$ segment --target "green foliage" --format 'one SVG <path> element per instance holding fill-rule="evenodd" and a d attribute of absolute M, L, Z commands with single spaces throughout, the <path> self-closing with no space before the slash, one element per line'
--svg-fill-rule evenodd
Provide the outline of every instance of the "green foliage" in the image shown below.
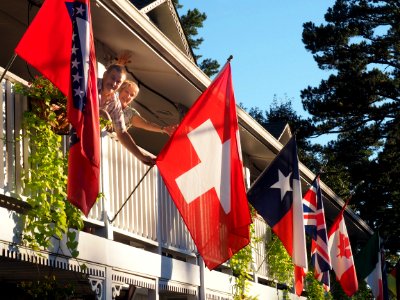
<path fill-rule="evenodd" d="M 198 28 L 202 28 L 203 27 L 203 23 L 206 19 L 207 17 L 205 13 L 202 13 L 196 8 L 192 10 L 191 9 L 187 10 L 186 14 L 182 15 L 181 17 L 181 21 L 183 29 L 188 39 L 188 41 L 190 45 L 193 49 L 199 49 L 199 45 L 205 40 L 202 38 L 195 38 L 198 34 Z"/>
<path fill-rule="evenodd" d="M 18 83 L 15 84 L 14 88 L 15 92 L 32 98 L 41 99 L 48 105 L 56 99 L 61 106 L 66 107 L 66 99 L 64 95 L 48 80 L 42 76 L 36 76 L 33 81 L 28 84 L 28 86 Z"/>
<path fill-rule="evenodd" d="M 277 236 L 273 234 L 271 241 L 266 244 L 267 257 L 268 265 L 268 273 L 269 277 L 276 281 L 280 283 L 285 283 L 289 290 L 293 285 L 294 275 L 294 269 L 291 258 L 288 254 L 286 250 L 281 242 Z"/>
<path fill-rule="evenodd" d="M 252 248 L 250 244 L 249 244 L 234 255 L 229 261 L 229 265 L 232 270 L 234 277 L 235 275 L 234 294 L 234 300 L 243 299 L 251 299 L 247 296 L 248 288 L 248 281 L 252 279 L 250 272 L 250 266 L 252 262 L 252 252 L 251 254 Z"/>
<path fill-rule="evenodd" d="M 56 113 L 52 108 L 52 96 L 60 96 L 51 83 L 41 77 L 36 77 L 35 82 L 27 88 L 17 83 L 14 90 L 29 96 L 44 97 L 33 102 L 30 111 L 25 112 L 23 123 L 24 134 L 29 140 L 31 152 L 28 159 L 30 166 L 29 172 L 24 175 L 24 193 L 28 196 L 27 201 L 32 207 L 25 216 L 23 236 L 23 241 L 34 250 L 50 248 L 52 236 L 61 240 L 66 233 L 68 247 L 73 258 L 78 256 L 76 236 L 76 232 L 68 228 L 80 229 L 84 227 L 80 211 L 69 203 L 66 198 L 67 168 L 67 159 L 62 152 L 62 138 L 53 131 L 54 127 L 58 125 Z M 65 100 L 64 96 L 57 101 Z M 46 120 L 43 116 L 47 116 Z"/>
<path fill-rule="evenodd" d="M 35 281 L 22 281 L 18 287 L 26 292 L 30 296 L 34 299 L 39 299 L 43 300 L 48 299 L 48 300 L 53 299 L 68 299 L 66 298 L 74 295 L 74 288 L 72 284 L 68 283 L 64 284 L 65 285 L 60 286 L 55 277 L 56 276 L 45 276 L 44 279 Z"/>
<path fill-rule="evenodd" d="M 32 82 L 28 86 L 18 83 L 15 84 L 14 88 L 16 93 L 22 94 L 28 97 L 32 111 L 39 117 L 49 123 L 53 131 L 63 134 L 67 134 L 69 130 L 69 123 L 66 117 L 66 97 L 53 85 L 45 78 L 41 76 L 36 76 Z"/>
<path fill-rule="evenodd" d="M 356 300 L 375 299 L 372 295 L 371 291 L 364 280 L 359 280 L 358 282 L 359 288 L 357 292 L 351 297 L 348 297 L 344 292 L 339 282 L 337 281 L 335 276 L 331 274 L 330 283 L 331 281 L 331 292 L 333 299 L 344 300 Z"/>
<path fill-rule="evenodd" d="M 313 271 L 309 271 L 306 276 L 305 283 L 306 290 L 307 294 L 307 299 L 312 300 L 320 300 L 322 299 L 329 300 L 333 299 L 331 294 L 329 292 L 325 292 L 322 285 L 319 281 L 314 278 Z"/>
<path fill-rule="evenodd" d="M 207 18 L 206 14 L 201 12 L 196 8 L 192 10 L 191 9 L 187 10 L 186 14 L 180 14 L 180 19 L 183 30 L 187 38 L 188 42 L 190 46 L 193 50 L 199 50 L 200 46 L 204 39 L 198 36 L 198 28 L 203 28 L 203 23 Z M 205 58 L 199 65 L 200 69 L 208 76 L 211 76 L 217 73 L 220 66 L 217 61 L 209 58 Z M 178 0 L 174 0 L 173 2 L 176 8 L 179 9 L 183 7 Z M 197 62 L 202 56 L 193 54 Z"/>
<path fill-rule="evenodd" d="M 253 260 L 252 250 L 259 241 L 255 236 L 254 223 L 250 224 L 250 234 L 251 242 L 234 255 L 233 255 L 229 261 L 229 265 L 232 271 L 235 278 L 234 291 L 234 300 L 247 299 L 258 299 L 247 295 L 249 287 L 249 280 L 252 280 L 251 271 L 251 266 L 254 261 Z"/>
<path fill-rule="evenodd" d="M 210 77 L 218 72 L 220 66 L 218 62 L 215 60 L 208 58 L 202 61 L 199 66 L 202 71 L 208 76 Z"/>
<path fill-rule="evenodd" d="M 398 58 L 400 46 L 400 31 L 399 22 L 400 8 L 397 0 L 376 1 L 372 0 L 337 0 L 332 8 L 329 8 L 325 16 L 326 23 L 318 26 L 309 21 L 303 25 L 303 41 L 307 50 L 309 50 L 320 68 L 329 72 L 329 76 L 316 87 L 308 87 L 301 92 L 301 96 L 304 108 L 312 115 L 312 121 L 317 134 L 332 133 L 339 133 L 337 140 L 330 143 L 324 150 L 323 158 L 327 163 L 326 167 L 327 173 L 321 177 L 339 196 L 347 197 L 350 190 L 363 181 L 350 201 L 358 215 L 374 229 L 379 229 L 386 242 L 385 247 L 393 253 L 399 252 L 400 246 L 398 238 L 400 234 L 400 226 L 396 223 L 400 214 L 400 185 L 397 179 L 400 175 L 399 166 L 400 149 L 399 145 L 400 105 L 400 67 Z"/>

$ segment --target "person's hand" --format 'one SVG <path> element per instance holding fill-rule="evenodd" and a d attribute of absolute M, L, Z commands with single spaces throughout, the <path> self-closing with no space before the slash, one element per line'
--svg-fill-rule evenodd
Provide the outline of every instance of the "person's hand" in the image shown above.
<path fill-rule="evenodd" d="M 142 163 L 146 165 L 151 166 L 155 165 L 156 161 L 155 158 L 148 155 L 143 154 L 142 158 L 140 159 Z"/>
<path fill-rule="evenodd" d="M 174 124 L 176 125 L 171 125 L 164 127 L 163 128 L 163 132 L 164 132 L 170 136 L 174 133 L 178 126 L 178 124 Z"/>

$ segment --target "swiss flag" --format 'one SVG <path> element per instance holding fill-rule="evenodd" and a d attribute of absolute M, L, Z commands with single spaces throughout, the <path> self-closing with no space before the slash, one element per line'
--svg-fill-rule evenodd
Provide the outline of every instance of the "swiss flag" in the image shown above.
<path fill-rule="evenodd" d="M 337 279 L 340 283 L 344 292 L 350 297 L 358 290 L 358 283 L 351 247 L 349 238 L 343 214 L 346 206 L 345 204 L 329 230 L 328 239 L 328 244 L 330 251 L 331 263 Z"/>
<path fill-rule="evenodd" d="M 156 163 L 166 186 L 182 217 L 207 267 L 211 270 L 220 265 L 249 243 L 249 227 L 251 220 L 244 183 L 239 134 L 235 102 L 231 77 L 231 69 L 229 61 L 220 73 L 194 104 L 157 158 Z"/>
<path fill-rule="evenodd" d="M 99 189 L 100 154 L 99 111 L 98 112 L 96 62 L 92 31 L 89 0 L 46 0 L 33 21 L 16 47 L 15 52 L 52 82 L 61 92 L 67 96 L 67 115 L 72 127 L 70 139 L 70 148 L 68 164 L 68 181 L 67 192 L 68 200 L 80 209 L 87 216 L 98 195 Z"/>

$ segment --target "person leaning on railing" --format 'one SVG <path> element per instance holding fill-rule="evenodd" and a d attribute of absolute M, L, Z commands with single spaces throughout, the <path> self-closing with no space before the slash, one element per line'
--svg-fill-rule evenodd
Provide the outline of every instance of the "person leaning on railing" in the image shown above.
<path fill-rule="evenodd" d="M 155 164 L 155 158 L 144 153 L 140 150 L 131 136 L 127 131 L 122 108 L 121 103 L 118 98 L 117 90 L 126 78 L 126 72 L 123 65 L 115 64 L 111 64 L 104 73 L 103 79 L 99 79 L 98 85 L 99 105 L 100 115 L 111 119 L 114 129 L 121 144 L 125 147 L 142 162 L 147 165 L 151 166 Z"/>
<path fill-rule="evenodd" d="M 163 126 L 150 122 L 140 116 L 139 112 L 130 106 L 129 105 L 137 96 L 139 92 L 139 88 L 137 84 L 133 81 L 129 80 L 125 80 L 122 84 L 118 90 L 118 95 L 124 115 L 125 125 L 129 128 L 132 126 L 146 130 L 154 132 L 165 133 L 171 136 L 176 129 L 178 125 Z"/>

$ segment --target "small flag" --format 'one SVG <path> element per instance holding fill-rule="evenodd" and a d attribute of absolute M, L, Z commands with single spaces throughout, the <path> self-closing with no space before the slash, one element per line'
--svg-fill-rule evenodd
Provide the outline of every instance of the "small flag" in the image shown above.
<path fill-rule="evenodd" d="M 231 256 L 247 245 L 250 241 L 249 230 L 251 218 L 245 191 L 238 124 L 231 75 L 231 69 L 229 61 L 220 73 L 194 104 L 157 158 L 156 163 L 167 188 L 181 215 L 207 267 L 211 270 L 228 260 Z"/>

